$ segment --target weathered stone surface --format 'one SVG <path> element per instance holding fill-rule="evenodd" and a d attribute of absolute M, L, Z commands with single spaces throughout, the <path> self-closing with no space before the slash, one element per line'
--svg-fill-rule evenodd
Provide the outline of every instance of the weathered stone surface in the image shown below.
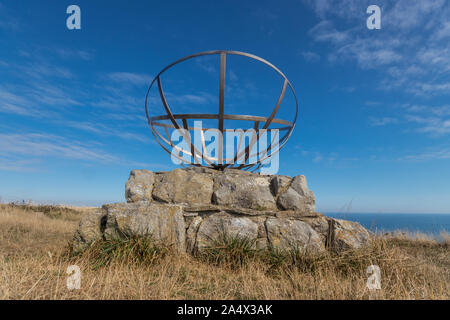
<path fill-rule="evenodd" d="M 265 224 L 266 224 L 267 233 L 270 245 L 275 248 L 282 250 L 288 250 L 295 249 L 304 252 L 318 252 L 325 249 L 324 244 L 318 233 L 311 228 L 311 226 L 301 220 L 273 218 L 268 218 Z"/>
<path fill-rule="evenodd" d="M 307 188 L 306 178 L 302 175 L 293 178 L 289 187 L 285 191 L 281 193 L 278 198 L 277 203 L 282 209 L 287 210 L 292 210 L 304 212 L 306 213 L 315 211 L 315 198 L 313 192 Z"/>
<path fill-rule="evenodd" d="M 214 182 L 213 202 L 219 205 L 237 208 L 247 208 L 255 210 L 277 210 L 275 200 L 270 190 L 270 183 L 267 177 L 252 175 L 229 175 L 223 174 L 215 177 Z"/>
<path fill-rule="evenodd" d="M 342 251 L 360 248 L 368 244 L 370 239 L 370 235 L 368 231 L 363 227 L 359 223 L 351 221 L 336 219 L 329 218 L 330 221 L 334 221 L 333 225 L 334 225 L 333 229 L 331 233 L 332 239 L 330 246 L 336 251 Z"/>
<path fill-rule="evenodd" d="M 250 240 L 256 240 L 258 237 L 258 224 L 246 217 L 238 217 L 222 214 L 220 215 L 212 215 L 204 218 L 199 227 L 197 234 L 196 249 L 200 250 L 212 245 L 219 237 L 225 235 L 229 237 L 238 237 Z"/>
<path fill-rule="evenodd" d="M 328 241 L 329 233 L 328 234 L 329 226 L 329 219 L 324 216 L 320 214 L 316 214 L 316 216 L 314 217 L 302 217 L 301 220 L 309 225 L 318 233 L 321 238 L 321 239 L 325 246 L 329 245 Z"/>
<path fill-rule="evenodd" d="M 191 254 L 193 253 L 196 247 L 196 242 L 197 238 L 198 230 L 203 219 L 199 216 L 195 216 L 192 220 L 186 232 L 186 251 Z"/>
<path fill-rule="evenodd" d="M 292 178 L 291 178 L 287 176 L 281 176 L 275 175 L 271 180 L 271 189 L 272 193 L 275 197 L 278 196 L 284 191 L 288 188 L 291 182 Z"/>
<path fill-rule="evenodd" d="M 125 197 L 127 202 L 146 201 L 152 201 L 152 193 L 154 181 L 154 173 L 148 170 L 131 170 L 130 175 L 125 187 Z"/>
<path fill-rule="evenodd" d="M 179 205 L 172 205 L 141 201 L 141 202 L 122 204 L 105 205 L 104 208 L 107 213 L 106 227 L 103 235 L 107 239 L 126 236 L 148 236 L 152 238 L 156 241 L 160 241 L 168 245 L 173 245 L 180 251 L 185 251 L 185 223 L 183 215 L 183 208 Z"/>
<path fill-rule="evenodd" d="M 308 197 L 314 197 L 313 193 L 308 188 L 306 179 L 304 175 L 298 175 L 293 178 L 290 186 L 301 196 Z"/>
<path fill-rule="evenodd" d="M 103 210 L 99 210 L 84 215 L 80 221 L 78 228 L 75 233 L 72 243 L 73 248 L 76 252 L 84 249 L 91 243 L 95 241 L 103 238 L 103 232 L 105 227 L 106 221 L 106 212 Z"/>
<path fill-rule="evenodd" d="M 330 218 L 315 212 L 315 196 L 307 187 L 306 178 L 302 175 L 292 178 L 285 176 L 267 176 L 231 169 L 220 171 L 209 168 L 192 167 L 168 172 L 153 173 L 147 170 L 133 170 L 126 185 L 126 194 L 127 203 L 106 205 L 100 210 L 84 215 L 73 238 L 73 246 L 75 250 L 81 250 L 97 239 L 110 239 L 114 237 L 135 236 L 151 236 L 154 240 L 173 245 L 181 252 L 192 253 L 212 245 L 217 238 L 224 234 L 254 240 L 256 249 L 263 249 L 270 245 L 283 250 L 298 249 L 302 251 L 320 252 L 326 248 L 339 252 L 344 250 L 361 248 L 369 243 L 370 233 L 358 223 Z"/>
<path fill-rule="evenodd" d="M 277 203 L 283 210 L 289 210 L 300 211 L 305 213 L 314 212 L 314 204 L 315 200 L 312 198 L 299 195 L 293 188 L 289 187 L 286 191 L 279 196 Z"/>
<path fill-rule="evenodd" d="M 163 174 L 157 175 L 157 177 L 153 191 L 153 198 L 163 202 L 193 205 L 206 205 L 211 204 L 211 198 L 213 190 L 213 180 L 211 175 L 207 174 L 199 173 L 194 170 L 175 169 L 175 170 Z"/>

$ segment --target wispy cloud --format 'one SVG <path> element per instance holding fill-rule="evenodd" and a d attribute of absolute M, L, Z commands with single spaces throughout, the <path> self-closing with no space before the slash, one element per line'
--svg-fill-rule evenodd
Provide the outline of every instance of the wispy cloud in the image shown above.
<path fill-rule="evenodd" d="M 0 29 L 4 29 L 8 31 L 16 31 L 20 29 L 20 24 L 18 19 L 10 13 L 6 7 L 1 3 L 0 4 Z"/>
<path fill-rule="evenodd" d="M 313 1 L 305 0 L 322 20 L 308 32 L 315 41 L 328 43 L 333 47 L 328 59 L 332 63 L 356 61 L 359 67 L 363 69 L 376 69 L 386 78 L 380 82 L 380 89 L 387 90 L 395 89 L 419 95 L 440 95 L 449 93 L 450 85 L 447 80 L 450 69 L 450 41 L 441 41 L 450 37 L 450 25 L 448 18 L 450 11 L 450 4 L 444 0 L 407 1 L 401 0 L 394 3 L 382 1 L 380 5 L 382 9 L 382 30 L 368 33 L 365 24 L 366 15 L 365 11 L 370 1 L 350 0 L 339 1 L 335 0 L 321 0 Z M 352 29 L 345 29 L 341 30 L 334 25 L 336 21 L 351 21 Z M 426 77 L 433 80 L 425 81 Z M 346 26 L 344 22 L 339 26 Z M 436 75 L 443 75 L 439 79 Z"/>
<path fill-rule="evenodd" d="M 28 63 L 24 65 L 15 66 L 21 74 L 37 79 L 44 79 L 50 77 L 60 78 L 65 79 L 70 79 L 74 78 L 74 74 L 67 68 L 40 62 L 35 62 L 31 63 Z"/>
<path fill-rule="evenodd" d="M 444 149 L 440 150 L 434 151 L 429 151 L 415 154 L 411 154 L 400 158 L 397 160 L 403 161 L 407 161 L 420 162 L 436 160 L 446 160 L 450 159 L 450 149 Z"/>
<path fill-rule="evenodd" d="M 204 56 L 194 60 L 195 65 L 204 71 L 212 75 L 218 75 L 219 69 L 218 70 L 219 64 L 219 60 L 214 56 Z"/>
<path fill-rule="evenodd" d="M 440 83 L 425 83 L 421 82 L 423 83 L 418 83 L 413 86 L 410 90 L 415 93 L 423 95 L 426 94 L 434 94 L 449 95 L 450 93 L 450 82 Z"/>
<path fill-rule="evenodd" d="M 351 19 L 358 19 L 361 12 L 365 12 L 365 10 L 371 1 L 365 0 L 302 0 L 306 3 L 313 8 L 313 9 L 318 16 L 323 19 L 334 17 L 344 18 Z"/>
<path fill-rule="evenodd" d="M 433 116 L 428 116 L 428 117 L 417 115 L 407 115 L 405 120 L 422 125 L 416 129 L 417 132 L 426 133 L 435 136 L 440 136 L 450 134 L 450 118 L 441 117 Z"/>
<path fill-rule="evenodd" d="M 345 42 L 346 40 L 350 39 L 348 32 L 344 31 L 340 31 L 336 30 L 331 21 L 325 20 L 320 22 L 309 31 L 309 34 L 317 41 L 327 42 L 328 41 L 333 43 L 338 44 Z"/>
<path fill-rule="evenodd" d="M 64 90 L 55 85 L 46 82 L 34 83 L 31 82 L 29 86 L 19 85 L 0 86 L 0 112 L 39 118 L 53 118 L 58 116 L 63 108 L 70 106 L 78 106 L 82 105 L 80 101 L 75 100 Z M 49 107 L 59 107 L 58 110 L 49 108 Z"/>
<path fill-rule="evenodd" d="M 303 51 L 300 53 L 306 61 L 311 62 L 316 62 L 320 60 L 320 55 L 314 52 L 308 51 Z"/>
<path fill-rule="evenodd" d="M 149 137 L 136 133 L 131 132 L 127 130 L 121 130 L 101 123 L 83 122 L 68 121 L 64 123 L 66 126 L 93 133 L 94 133 L 100 136 L 114 136 L 122 139 L 133 140 L 146 143 L 153 143 L 153 140 L 150 140 Z"/>
<path fill-rule="evenodd" d="M 5 171 L 26 172 L 33 172 L 37 171 L 36 167 L 40 164 L 39 160 L 32 159 L 34 160 L 28 159 L 26 160 L 18 158 L 12 158 L 0 157 L 0 171 Z"/>
<path fill-rule="evenodd" d="M 56 157 L 80 160 L 101 161 L 99 162 L 115 163 L 120 162 L 120 159 L 115 156 L 99 150 L 97 146 L 89 146 L 85 143 L 74 141 L 55 135 L 38 133 L 19 134 L 11 133 L 13 134 L 0 133 L 0 148 L 5 155 L 26 155 L 42 157 Z"/>
<path fill-rule="evenodd" d="M 83 50 L 79 50 L 68 48 L 56 48 L 54 50 L 58 56 L 59 56 L 64 59 L 81 59 L 87 61 L 91 61 L 94 57 L 94 53 L 91 51 Z"/>
<path fill-rule="evenodd" d="M 168 101 L 171 101 L 175 103 L 183 104 L 204 105 L 209 103 L 213 103 L 217 101 L 217 97 L 215 95 L 207 93 L 208 92 L 201 92 L 197 94 L 185 94 L 179 95 L 171 93 L 167 93 L 166 96 Z"/>
<path fill-rule="evenodd" d="M 150 75 L 137 73 L 125 72 L 113 72 L 113 73 L 106 74 L 108 78 L 116 82 L 119 82 L 125 84 L 129 84 L 139 86 L 146 85 L 150 85 L 150 84 L 153 79 Z"/>
<path fill-rule="evenodd" d="M 447 0 L 424 0 L 420 1 L 398 0 L 390 10 L 384 10 L 383 14 L 386 26 L 391 26 L 406 31 L 410 31 L 416 28 L 420 28 L 429 22 L 429 14 L 439 14 L 442 8 L 445 4 Z"/>
<path fill-rule="evenodd" d="M 328 163 L 332 163 L 336 161 L 338 157 L 338 153 L 332 152 L 327 154 L 323 154 L 322 152 L 317 151 L 305 150 L 300 148 L 300 146 L 296 146 L 296 149 L 302 149 L 301 150 L 300 153 L 303 157 L 310 158 L 311 161 L 315 163 L 319 163 L 323 162 Z"/>
<path fill-rule="evenodd" d="M 45 109 L 35 107 L 35 103 L 31 100 L 23 95 L 17 94 L 3 87 L 0 87 L 0 112 L 5 113 L 41 118 L 51 117 L 55 116 L 55 113 Z"/>
<path fill-rule="evenodd" d="M 390 124 L 394 124 L 398 123 L 398 119 L 390 117 L 386 117 L 378 118 L 371 117 L 369 118 L 371 126 L 385 126 Z"/>

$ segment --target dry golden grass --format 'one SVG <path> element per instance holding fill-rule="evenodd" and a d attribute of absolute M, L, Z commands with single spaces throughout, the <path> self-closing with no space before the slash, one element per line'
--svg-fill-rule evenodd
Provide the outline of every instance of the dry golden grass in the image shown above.
<path fill-rule="evenodd" d="M 349 252 L 341 256 L 326 254 L 319 256 L 249 256 L 242 264 L 221 258 L 221 251 L 210 257 L 195 257 L 175 254 L 169 249 L 151 251 L 151 260 L 143 260 L 144 263 L 130 263 L 133 257 L 111 258 L 108 264 L 95 267 L 104 244 L 100 243 L 81 255 L 69 257 L 67 244 L 76 229 L 78 220 L 84 213 L 75 209 L 66 211 L 50 207 L 44 214 L 42 208 L 0 205 L 0 299 L 450 299 L 450 265 L 449 242 L 438 243 L 428 238 L 414 239 L 403 236 L 376 238 L 368 249 Z M 73 263 L 82 269 L 81 289 L 69 291 L 66 286 L 66 268 Z M 367 277 L 366 268 L 371 264 L 378 265 L 381 269 L 382 290 L 370 291 L 366 288 Z"/>

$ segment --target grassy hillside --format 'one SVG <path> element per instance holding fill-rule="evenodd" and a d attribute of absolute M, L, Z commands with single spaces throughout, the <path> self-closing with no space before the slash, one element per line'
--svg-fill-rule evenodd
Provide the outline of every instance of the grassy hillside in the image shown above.
<path fill-rule="evenodd" d="M 421 235 L 412 238 L 402 235 L 375 238 L 370 248 L 345 253 L 340 256 L 329 253 L 319 255 L 303 256 L 287 253 L 253 251 L 245 241 L 224 238 L 204 254 L 194 257 L 176 254 L 169 248 L 154 244 L 149 239 L 130 239 L 122 241 L 98 242 L 81 255 L 72 253 L 68 244 L 82 215 L 93 209 L 68 207 L 0 205 L 0 299 L 450 299 L 450 242 L 447 234 L 440 243 Z M 67 266 L 77 264 L 82 272 L 81 289 L 69 291 L 66 287 Z M 381 270 L 381 290 L 369 291 L 366 287 L 367 275 L 366 270 L 369 265 L 378 265 Z"/>

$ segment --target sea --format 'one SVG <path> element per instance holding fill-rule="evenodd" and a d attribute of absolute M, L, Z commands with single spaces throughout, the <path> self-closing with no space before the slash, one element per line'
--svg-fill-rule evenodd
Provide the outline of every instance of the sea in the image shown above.
<path fill-rule="evenodd" d="M 424 233 L 430 236 L 437 238 L 439 237 L 441 232 L 444 231 L 450 234 L 450 214 L 428 214 L 384 213 L 378 213 L 374 214 L 370 213 L 325 213 L 325 215 L 335 218 L 359 222 L 364 227 L 376 233 L 384 233 L 398 230 L 403 232 L 412 233 Z"/>

